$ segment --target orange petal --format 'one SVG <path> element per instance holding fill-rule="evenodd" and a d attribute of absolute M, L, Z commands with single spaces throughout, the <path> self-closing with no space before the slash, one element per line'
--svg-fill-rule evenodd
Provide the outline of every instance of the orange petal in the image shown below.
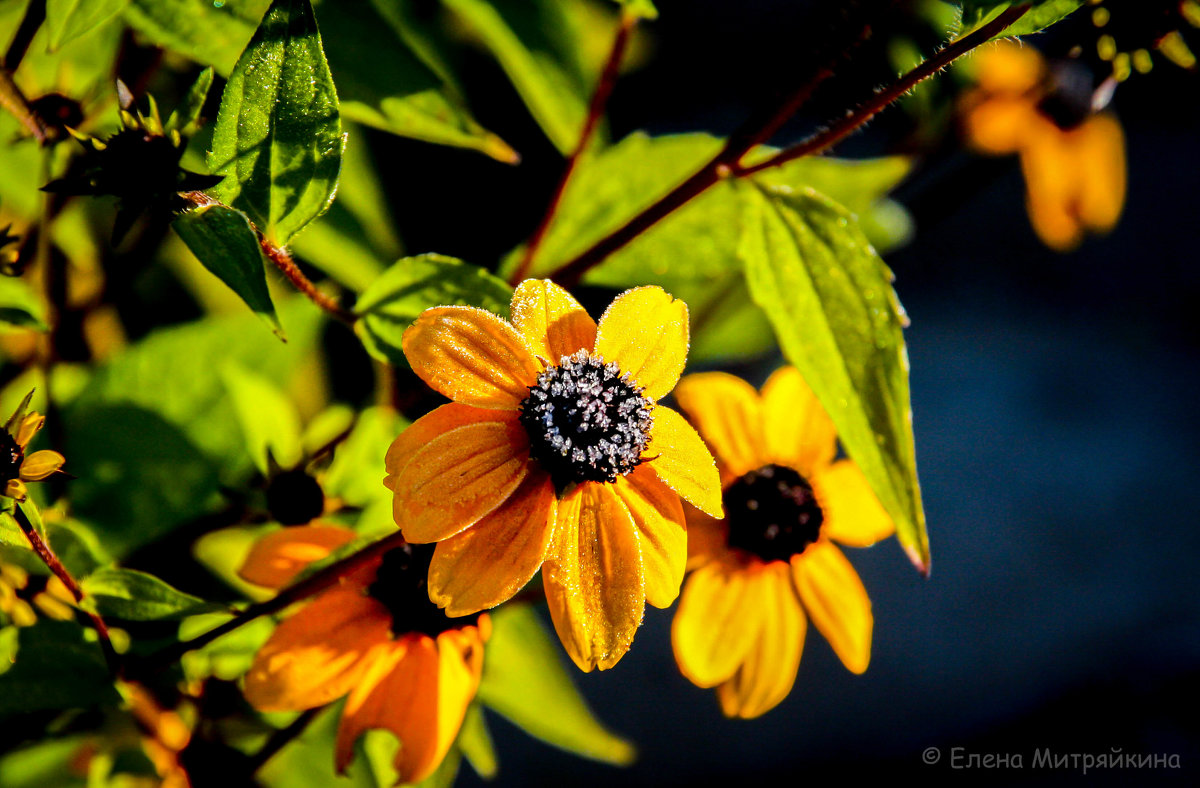
<path fill-rule="evenodd" d="M 48 450 L 40 450 L 29 455 L 22 463 L 19 470 L 19 477 L 25 481 L 39 481 L 43 480 L 59 470 L 65 462 L 65 457 L 56 451 Z"/>
<path fill-rule="evenodd" d="M 559 502 L 552 554 L 542 568 L 547 601 L 555 628 L 567 652 L 580 669 L 586 672 L 598 667 L 602 670 L 614 666 L 628 650 L 642 619 L 645 600 L 642 557 L 631 515 L 609 485 L 585 482 Z"/>
<path fill-rule="evenodd" d="M 476 408 L 456 403 L 450 403 L 439 407 L 417 420 L 401 432 L 389 447 L 385 457 L 385 468 L 388 475 L 384 482 L 387 489 L 394 489 L 394 479 L 417 452 L 436 437 L 460 427 L 487 421 L 510 422 L 517 417 L 510 412 Z"/>
<path fill-rule="evenodd" d="M 643 454 L 643 461 L 648 462 L 659 478 L 678 494 L 704 512 L 715 517 L 723 517 L 721 478 L 711 454 L 699 435 L 680 414 L 663 405 L 656 405 L 653 411 L 653 423 L 650 442 Z"/>
<path fill-rule="evenodd" d="M 1111 114 L 1099 114 L 1091 117 L 1073 133 L 1077 156 L 1080 160 L 1079 215 L 1082 222 L 1088 229 L 1100 232 L 1109 231 L 1116 223 L 1122 210 L 1126 188 L 1126 167 L 1123 132 L 1119 123 Z"/>
<path fill-rule="evenodd" d="M 283 621 L 255 656 L 253 663 L 245 678 L 245 694 L 248 701 L 260 711 L 288 711 L 308 709 L 328 703 L 345 694 L 358 683 L 369 663 L 365 658 L 370 651 L 389 641 L 391 618 L 381 604 L 352 587 L 339 588 L 323 593 L 298 612 Z"/>
<path fill-rule="evenodd" d="M 1044 60 L 1035 48 L 1008 42 L 996 42 L 995 45 L 982 49 L 978 52 L 979 68 L 978 78 L 980 87 L 990 92 L 1023 93 L 1036 87 L 1041 80 L 1044 69 Z"/>
<path fill-rule="evenodd" d="M 672 646 L 681 673 L 696 685 L 704 688 L 716 686 L 732 677 L 758 638 L 759 630 L 766 624 L 759 598 L 761 566 L 746 567 L 731 560 L 710 563 L 693 572 L 684 585 L 678 609 L 672 623 Z"/>
<path fill-rule="evenodd" d="M 669 393 L 676 383 L 685 365 L 689 342 L 688 310 L 685 304 L 654 285 L 627 290 L 616 298 L 601 317 L 594 353 L 607 362 L 615 362 L 623 373 L 628 373 L 648 398 L 657 400 Z"/>
<path fill-rule="evenodd" d="M 715 456 L 723 472 L 736 477 L 767 464 L 763 433 L 763 417 L 758 392 L 742 379 L 722 372 L 691 374 L 683 378 L 673 392 L 681 409 L 698 431 Z"/>
<path fill-rule="evenodd" d="M 629 511 L 637 531 L 643 565 L 646 602 L 658 608 L 668 608 L 679 595 L 687 560 L 687 533 L 682 504 L 677 494 L 660 481 L 650 469 L 643 464 L 629 474 L 618 478 L 612 488 Z"/>
<path fill-rule="evenodd" d="M 27 497 L 27 489 L 24 483 L 18 479 L 12 479 L 6 481 L 2 495 L 6 497 L 12 498 L 18 501 L 24 501 Z"/>
<path fill-rule="evenodd" d="M 788 565 L 782 562 L 774 562 L 764 569 L 760 598 L 763 609 L 764 625 L 760 628 L 758 637 L 743 663 L 731 679 L 718 687 L 718 698 L 724 713 L 730 717 L 749 719 L 757 717 L 778 705 L 791 691 L 798 671 L 806 628 L 806 621 L 792 587 Z"/>
<path fill-rule="evenodd" d="M 1038 116 L 1030 126 L 1020 159 L 1026 184 L 1027 209 L 1034 229 L 1041 240 L 1052 249 L 1066 251 L 1078 245 L 1084 234 L 1075 207 L 1082 173 L 1068 139 L 1053 123 Z"/>
<path fill-rule="evenodd" d="M 858 465 L 851 460 L 840 460 L 813 478 L 812 482 L 824 515 L 823 533 L 833 540 L 852 547 L 867 547 L 895 533 L 893 522 L 878 500 Z"/>
<path fill-rule="evenodd" d="M 284 587 L 310 563 L 324 558 L 338 548 L 353 541 L 357 536 L 353 531 L 341 527 L 325 525 L 306 525 L 284 528 L 273 532 L 256 542 L 251 549 L 238 573 L 241 578 L 253 584 L 276 589 Z"/>
<path fill-rule="evenodd" d="M 967 108 L 963 115 L 964 134 L 970 146 L 982 152 L 997 155 L 1011 154 L 1020 149 L 1023 144 L 1031 121 L 1035 120 L 1036 110 L 1030 97 L 1018 95 L 990 96 Z"/>
<path fill-rule="evenodd" d="M 791 563 L 794 584 L 806 611 L 816 627 L 828 641 L 847 669 L 857 674 L 864 672 L 869 665 L 873 620 L 870 601 L 855 570 L 839 549 L 825 539 L 813 544 L 803 553 L 792 558 Z"/>
<path fill-rule="evenodd" d="M 831 463 L 836 451 L 836 431 L 832 421 L 798 370 L 793 367 L 786 366 L 774 371 L 763 388 L 764 437 L 769 458 L 773 462 L 791 467 L 806 477 L 811 477 L 816 470 Z"/>
<path fill-rule="evenodd" d="M 394 518 L 408 541 L 418 543 L 439 541 L 460 532 L 494 510 L 510 496 L 528 472 L 530 462 L 525 429 L 514 418 L 504 421 L 484 421 L 464 426 L 439 435 L 420 448 L 392 479 Z"/>
<path fill-rule="evenodd" d="M 45 423 L 45 416 L 35 412 L 28 412 L 22 420 L 16 433 L 15 440 L 23 450 Z"/>
<path fill-rule="evenodd" d="M 528 388 L 535 383 L 539 370 L 538 364 L 511 325 L 487 311 L 472 307 L 447 306 L 426 309 L 402 335 L 402 348 L 415 373 L 432 388 L 459 403 L 483 408 L 516 409 L 528 394 Z"/>
<path fill-rule="evenodd" d="M 685 516 L 687 524 L 687 549 L 688 553 L 687 566 L 688 570 L 697 568 L 711 561 L 720 559 L 729 552 L 727 547 L 728 527 L 726 521 L 713 518 L 688 505 L 685 509 Z"/>
<path fill-rule="evenodd" d="M 509 599 L 529 581 L 542 565 L 553 534 L 557 501 L 549 475 L 532 471 L 508 500 L 497 509 L 466 530 L 438 543 L 429 570 L 429 597 L 451 616 L 463 616 L 496 606 Z"/>
<path fill-rule="evenodd" d="M 554 364 L 558 364 L 563 356 L 570 356 L 580 349 L 591 352 L 595 344 L 596 324 L 574 297 L 564 289 L 550 280 L 524 280 L 514 291 L 511 304 L 512 322 L 532 354 Z"/>

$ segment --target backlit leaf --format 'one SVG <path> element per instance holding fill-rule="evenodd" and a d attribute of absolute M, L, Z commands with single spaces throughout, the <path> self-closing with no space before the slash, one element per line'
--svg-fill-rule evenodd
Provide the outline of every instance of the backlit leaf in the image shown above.
<path fill-rule="evenodd" d="M 87 33 L 116 16 L 131 0 L 46 0 L 46 23 L 49 32 L 48 45 L 52 51 Z"/>
<path fill-rule="evenodd" d="M 1032 34 L 1041 31 L 1066 17 L 1084 5 L 1084 0 L 1035 0 L 1023 3 L 1011 2 L 995 2 L 995 0 L 962 0 L 962 29 L 964 33 L 977 28 L 990 21 L 1009 8 L 1021 4 L 1032 5 L 1031 9 L 1013 24 L 1000 33 L 997 38 Z"/>
<path fill-rule="evenodd" d="M 83 580 L 81 585 L 85 593 L 84 603 L 91 603 L 102 616 L 133 621 L 179 620 L 192 615 L 222 610 L 222 607 L 176 589 L 155 576 L 133 569 L 113 568 L 98 570 Z"/>
<path fill-rule="evenodd" d="M 45 320 L 44 309 L 30 287 L 23 279 L 5 276 L 0 276 L 0 322 L 23 328 L 32 328 L 42 332 L 48 330 Z"/>

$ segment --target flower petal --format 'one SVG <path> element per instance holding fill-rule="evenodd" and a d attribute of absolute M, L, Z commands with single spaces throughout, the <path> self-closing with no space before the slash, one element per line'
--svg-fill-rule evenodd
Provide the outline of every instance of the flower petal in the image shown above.
<path fill-rule="evenodd" d="M 792 587 L 788 565 L 782 562 L 774 562 L 763 569 L 760 599 L 763 609 L 764 623 L 744 662 L 731 679 L 718 687 L 718 698 L 724 713 L 730 717 L 749 719 L 757 717 L 778 705 L 791 691 L 798 671 L 807 623 Z"/>
<path fill-rule="evenodd" d="M 1027 208 L 1032 225 L 1039 238 L 1050 248 L 1065 252 L 1082 242 L 1083 232 L 1075 206 L 1083 176 L 1080 165 L 1072 150 L 1068 137 L 1051 122 L 1039 116 L 1029 126 L 1020 160 L 1026 184 Z"/>
<path fill-rule="evenodd" d="M 307 709 L 326 704 L 345 694 L 358 683 L 370 662 L 365 658 L 370 651 L 389 641 L 391 617 L 380 603 L 364 595 L 356 588 L 334 588 L 320 595 L 298 612 L 283 621 L 256 655 L 245 679 L 245 694 L 248 701 L 260 711 L 286 711 Z"/>
<path fill-rule="evenodd" d="M 710 517 L 689 504 L 685 509 L 685 515 L 687 526 L 687 570 L 695 569 L 711 561 L 720 559 L 729 552 L 727 544 L 728 536 L 728 525 L 726 521 Z"/>
<path fill-rule="evenodd" d="M 636 529 L 643 562 L 646 602 L 658 608 L 668 608 L 679 595 L 687 560 L 687 534 L 682 504 L 677 494 L 660 481 L 650 469 L 643 464 L 626 476 L 618 477 L 613 489 L 629 511 Z"/>
<path fill-rule="evenodd" d="M 466 530 L 438 543 L 429 569 L 428 582 L 430 599 L 450 616 L 468 615 L 501 604 L 525 586 L 542 565 L 553 535 L 557 500 L 549 475 L 532 471 L 507 501 Z"/>
<path fill-rule="evenodd" d="M 18 445 L 23 449 L 28 446 L 29 443 L 45 423 L 45 416 L 35 412 L 29 412 L 22 420 L 18 428 L 15 438 Z"/>
<path fill-rule="evenodd" d="M 883 508 L 857 464 L 849 460 L 840 460 L 812 479 L 824 515 L 823 532 L 832 540 L 853 547 L 867 547 L 893 534 L 896 530 L 893 521 Z"/>
<path fill-rule="evenodd" d="M 721 478 L 711 454 L 699 435 L 680 414 L 665 406 L 656 405 L 653 411 L 653 423 L 650 442 L 642 455 L 661 480 L 682 497 L 704 512 L 715 517 L 723 517 Z"/>
<path fill-rule="evenodd" d="M 41 481 L 58 471 L 66 461 L 64 456 L 56 451 L 48 450 L 41 450 L 28 455 L 20 466 L 19 473 L 20 478 L 25 481 Z"/>
<path fill-rule="evenodd" d="M 282 528 L 269 534 L 256 542 L 251 549 L 238 573 L 240 577 L 248 582 L 269 588 L 278 589 L 290 583 L 295 576 L 309 564 L 326 557 L 336 549 L 354 540 L 357 534 L 343 527 L 324 525 L 306 525 Z"/>
<path fill-rule="evenodd" d="M 407 541 L 417 543 L 440 541 L 467 528 L 495 509 L 510 496 L 527 474 L 530 464 L 526 433 L 514 416 L 505 420 L 476 422 L 438 435 L 416 451 L 391 480 L 394 494 L 393 514 Z"/>
<path fill-rule="evenodd" d="M 644 389 L 644 394 L 656 401 L 672 390 L 684 368 L 689 344 L 688 310 L 685 303 L 675 299 L 659 287 L 648 286 L 627 290 L 616 298 L 601 317 L 594 352 L 606 362 L 615 362 L 623 373 L 629 373 L 636 384 Z"/>
<path fill-rule="evenodd" d="M 836 546 L 824 539 L 813 544 L 803 553 L 791 559 L 793 582 L 806 611 L 816 627 L 828 641 L 847 669 L 856 674 L 862 674 L 869 665 L 873 620 L 870 601 L 860 579 L 850 563 Z"/>
<path fill-rule="evenodd" d="M 978 78 L 980 87 L 989 92 L 999 92 L 1022 94 L 1036 87 L 1042 78 L 1045 69 L 1043 58 L 1036 48 L 1010 42 L 996 42 L 995 44 L 981 49 L 977 56 L 979 63 Z"/>
<path fill-rule="evenodd" d="M 1123 133 L 1119 122 L 1109 113 L 1094 115 L 1072 133 L 1077 155 L 1081 161 L 1078 210 L 1081 221 L 1090 230 L 1102 232 L 1109 230 L 1116 224 L 1122 210 L 1126 188 L 1126 165 Z"/>
<path fill-rule="evenodd" d="M 517 418 L 510 412 L 477 408 L 450 402 L 441 406 L 413 422 L 394 439 L 385 456 L 385 468 L 388 475 L 383 484 L 390 489 L 394 489 L 394 479 L 417 452 L 432 440 L 442 434 L 461 427 L 482 422 L 509 422 Z"/>
<path fill-rule="evenodd" d="M 6 497 L 12 498 L 18 501 L 24 501 L 27 497 L 27 489 L 24 483 L 18 479 L 12 479 L 6 481 L 2 495 Z"/>
<path fill-rule="evenodd" d="M 836 431 L 832 421 L 797 369 L 787 366 L 774 371 L 763 387 L 764 438 L 770 460 L 793 468 L 806 477 L 811 477 L 815 470 L 829 464 L 836 453 Z"/>
<path fill-rule="evenodd" d="M 430 386 L 456 402 L 481 408 L 516 409 L 528 394 L 528 388 L 535 383 L 539 371 L 538 364 L 511 325 L 487 311 L 473 307 L 446 306 L 426 309 L 402 335 L 402 348 L 415 373 Z"/>
<path fill-rule="evenodd" d="M 631 514 L 607 484 L 583 483 L 559 502 L 554 543 L 542 571 L 547 600 L 555 628 L 566 650 L 578 667 L 586 672 L 598 667 L 602 670 L 614 666 L 628 650 L 642 619 L 645 599 L 642 558 Z"/>
<path fill-rule="evenodd" d="M 681 673 L 696 685 L 704 688 L 713 687 L 731 678 L 753 646 L 765 622 L 759 598 L 757 577 L 763 572 L 760 566 L 747 567 L 731 560 L 712 562 L 694 571 L 685 583 L 678 608 L 672 623 L 672 646 Z"/>
<path fill-rule="evenodd" d="M 512 322 L 532 354 L 554 364 L 558 364 L 563 356 L 570 356 L 580 349 L 591 352 L 595 344 L 597 325 L 574 297 L 564 289 L 550 280 L 524 280 L 514 291 L 511 303 Z"/>
<path fill-rule="evenodd" d="M 1009 96 L 987 96 L 963 112 L 964 133 L 969 144 L 975 149 L 989 154 L 1002 155 L 1014 153 L 1023 145 L 1030 122 L 1035 120 L 1036 109 L 1028 97 L 1019 95 Z"/>
<path fill-rule="evenodd" d="M 739 476 L 769 463 L 764 447 L 762 410 L 758 393 L 750 384 L 735 376 L 719 372 L 686 375 L 674 390 L 674 396 L 681 409 L 712 451 L 724 475 Z"/>

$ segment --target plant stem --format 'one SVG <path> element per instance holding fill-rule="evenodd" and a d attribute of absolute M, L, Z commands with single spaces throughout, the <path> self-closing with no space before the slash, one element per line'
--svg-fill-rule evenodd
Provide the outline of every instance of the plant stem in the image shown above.
<path fill-rule="evenodd" d="M 613 44 L 590 102 L 578 143 L 569 155 L 542 219 L 529 239 L 520 262 L 510 277 L 509 284 L 516 285 L 526 277 L 533 263 L 538 250 L 556 214 L 571 176 L 580 158 L 586 149 L 603 114 L 617 78 L 620 66 L 632 32 L 639 18 L 637 14 L 626 10 L 621 14 Z"/>
<path fill-rule="evenodd" d="M 551 278 L 568 288 L 579 282 L 584 274 L 662 219 L 724 178 L 742 178 L 789 161 L 826 150 L 863 125 L 876 114 L 920 82 L 931 76 L 954 60 L 994 37 L 1027 13 L 1029 5 L 1010 8 L 985 25 L 970 34 L 950 43 L 935 55 L 875 94 L 870 101 L 824 130 L 760 163 L 746 167 L 740 162 L 800 107 L 820 82 L 832 75 L 832 67 L 823 69 L 807 84 L 787 99 L 781 107 L 760 129 L 731 136 L 720 153 L 673 190 L 552 273 Z"/>
<path fill-rule="evenodd" d="M 404 544 L 401 532 L 396 532 L 331 565 L 288 587 L 271 599 L 251 605 L 230 620 L 190 640 L 171 645 L 147 657 L 138 667 L 148 671 L 156 671 L 172 664 L 188 652 L 201 648 L 257 618 L 274 613 L 338 584 L 347 574 L 389 550 Z"/>
<path fill-rule="evenodd" d="M 13 80 L 9 71 L 5 69 L 0 69 L 0 105 L 17 119 L 32 135 L 41 144 L 45 144 L 47 137 L 47 130 L 45 124 L 31 106 L 23 93 Z"/>
<path fill-rule="evenodd" d="M 285 727 L 274 731 L 261 748 L 250 758 L 248 764 L 249 772 L 251 776 L 284 747 L 303 732 L 318 714 L 327 707 L 320 706 L 315 708 L 308 709 L 299 714 L 295 720 Z"/>
<path fill-rule="evenodd" d="M 17 69 L 24 57 L 35 35 L 45 21 L 46 9 L 46 0 L 31 0 L 26 8 L 24 16 L 5 53 L 2 66 L 4 70 L 10 73 Z"/>

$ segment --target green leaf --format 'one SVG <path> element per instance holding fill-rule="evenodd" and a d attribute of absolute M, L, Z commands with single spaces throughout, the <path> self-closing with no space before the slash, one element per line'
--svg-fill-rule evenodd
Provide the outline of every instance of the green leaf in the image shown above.
<path fill-rule="evenodd" d="M 17 658 L 19 650 L 19 627 L 9 625 L 0 629 L 0 675 L 6 673 L 13 665 Z"/>
<path fill-rule="evenodd" d="M 498 763 L 493 743 L 480 706 L 473 702 L 468 708 L 456 743 L 477 774 L 486 779 L 493 779 L 498 771 Z"/>
<path fill-rule="evenodd" d="M 23 328 L 33 328 L 39 331 L 47 331 L 48 327 L 45 321 L 43 306 L 25 280 L 13 277 L 0 276 L 0 322 Z"/>
<path fill-rule="evenodd" d="M 47 525 L 47 536 L 53 550 L 68 571 L 78 580 L 87 576 L 101 567 L 110 563 L 111 559 L 93 531 L 84 524 L 76 520 L 68 519 L 57 519 Z"/>
<path fill-rule="evenodd" d="M 917 477 L 911 419 L 907 357 L 902 334 L 904 315 L 892 289 L 890 272 L 845 209 L 812 190 L 784 190 L 750 184 L 742 187 L 746 197 L 746 218 L 740 251 L 751 295 L 771 320 L 785 356 L 803 375 L 832 418 L 844 448 L 862 470 L 878 498 L 896 523 L 898 539 L 918 568 L 928 571 L 929 550 Z"/>
<path fill-rule="evenodd" d="M 295 788 L 301 784 L 306 788 L 391 788 L 395 783 L 394 774 L 391 782 L 384 782 L 376 778 L 371 769 L 361 756 L 350 764 L 346 775 L 338 775 L 332 767 L 334 760 L 334 743 L 342 714 L 343 702 L 334 702 L 319 713 L 303 732 L 263 765 L 255 775 L 255 780 L 268 788 Z M 359 748 L 361 753 L 362 742 L 374 734 L 380 734 L 386 738 L 390 735 L 382 731 L 370 731 L 360 742 Z"/>
<path fill-rule="evenodd" d="M 227 681 L 235 681 L 248 671 L 255 655 L 261 648 L 275 629 L 275 623 L 268 617 L 256 619 L 240 626 L 200 649 L 186 654 L 181 661 L 184 674 L 190 682 L 198 682 L 209 677 L 214 677 Z M 178 641 L 189 640 L 228 622 L 233 616 L 227 613 L 212 613 L 192 616 L 181 621 L 178 630 Z"/>
<path fill-rule="evenodd" d="M 1040 32 L 1068 16 L 1084 5 L 1085 0 L 1037 0 L 1027 4 L 1033 7 L 1012 25 L 993 38 L 1002 38 L 1024 35 Z M 992 20 L 1010 7 L 1021 4 L 1014 2 L 996 2 L 992 0 L 962 0 L 962 33 L 969 32 Z"/>
<path fill-rule="evenodd" d="M 91 603 L 102 616 L 131 621 L 153 621 L 178 620 L 201 613 L 220 611 L 223 607 L 178 590 L 155 576 L 136 570 L 120 568 L 99 569 L 82 581 L 81 586 L 85 593 L 84 602 Z"/>
<path fill-rule="evenodd" d="M 373 407 L 362 411 L 349 436 L 336 447 L 332 461 L 322 480 L 322 487 L 328 496 L 339 498 L 351 506 L 364 507 L 381 498 L 390 499 L 391 493 L 381 482 L 385 474 L 384 458 L 391 443 L 402 430 L 404 422 L 393 408 Z"/>
<path fill-rule="evenodd" d="M 282 339 L 284 335 L 267 286 L 263 254 L 256 234 L 246 214 L 223 205 L 215 204 L 187 211 L 176 218 L 172 225 L 181 238 L 201 263 L 235 292 Z"/>
<path fill-rule="evenodd" d="M 189 136 L 197 130 L 202 122 L 201 114 L 214 78 L 214 73 L 211 66 L 202 70 L 188 91 L 183 101 L 170 115 L 165 125 L 167 131 L 178 131 L 185 136 Z"/>
<path fill-rule="evenodd" d="M 266 475 L 271 470 L 267 457 L 273 457 L 281 468 L 291 469 L 299 465 L 303 457 L 301 442 L 301 418 L 292 402 L 268 380 L 237 364 L 230 363 L 221 367 L 220 374 L 229 392 L 238 420 L 246 437 L 247 447 L 260 472 Z"/>
<path fill-rule="evenodd" d="M 230 73 L 268 5 L 268 0 L 245 0 L 217 3 L 212 0 L 132 0 L 123 13 L 126 23 L 159 46 L 182 54 L 204 65 L 212 65 L 222 76 Z"/>
<path fill-rule="evenodd" d="M 100 26 L 120 13 L 131 0 L 47 0 L 45 22 L 48 32 L 48 47 L 50 51 L 56 51 L 62 46 Z"/>
<path fill-rule="evenodd" d="M 657 19 L 658 15 L 658 11 L 651 0 L 615 0 L 618 4 L 624 7 L 631 13 L 642 19 Z"/>
<path fill-rule="evenodd" d="M 465 305 L 479 307 L 500 315 L 506 315 L 512 290 L 506 283 L 479 267 L 442 255 L 427 254 L 401 259 L 388 268 L 359 298 L 356 309 L 359 319 L 356 324 L 356 331 L 370 353 L 380 360 L 407 367 L 401 346 L 402 333 L 425 308 L 442 305 Z"/>
<path fill-rule="evenodd" d="M 593 715 L 569 678 L 557 643 L 552 640 L 535 612 L 529 606 L 507 605 L 492 612 L 493 634 L 486 646 L 483 677 L 478 692 L 479 701 L 538 739 L 577 755 L 616 765 L 626 765 L 633 761 L 636 752 L 629 742 L 608 731 Z"/>
<path fill-rule="evenodd" d="M 228 585 L 255 601 L 273 596 L 275 592 L 242 580 L 238 573 L 254 544 L 276 528 L 271 524 L 255 526 L 236 526 L 208 532 L 195 541 L 192 546 L 192 552 L 197 561 Z"/>
<path fill-rule="evenodd" d="M 99 646 L 86 640 L 84 629 L 76 623 L 42 620 L 37 625 L 20 630 L 18 659 L 14 665 L 0 677 L 0 719 L 23 713 L 100 706 L 116 706 L 121 700 L 113 685 Z"/>
<path fill-rule="evenodd" d="M 286 244 L 294 234 L 322 213 L 334 198 L 344 141 L 336 93 L 309 0 L 274 0 L 226 83 L 216 123 L 209 160 L 210 170 L 226 178 L 212 190 L 223 203 L 244 211 L 267 238 L 278 245 Z"/>
<path fill-rule="evenodd" d="M 74 758 L 94 741 L 89 734 L 77 734 L 61 738 L 46 738 L 0 755 L 0 784 L 8 788 L 84 788 L 87 778 L 79 774 L 73 766 Z"/>

